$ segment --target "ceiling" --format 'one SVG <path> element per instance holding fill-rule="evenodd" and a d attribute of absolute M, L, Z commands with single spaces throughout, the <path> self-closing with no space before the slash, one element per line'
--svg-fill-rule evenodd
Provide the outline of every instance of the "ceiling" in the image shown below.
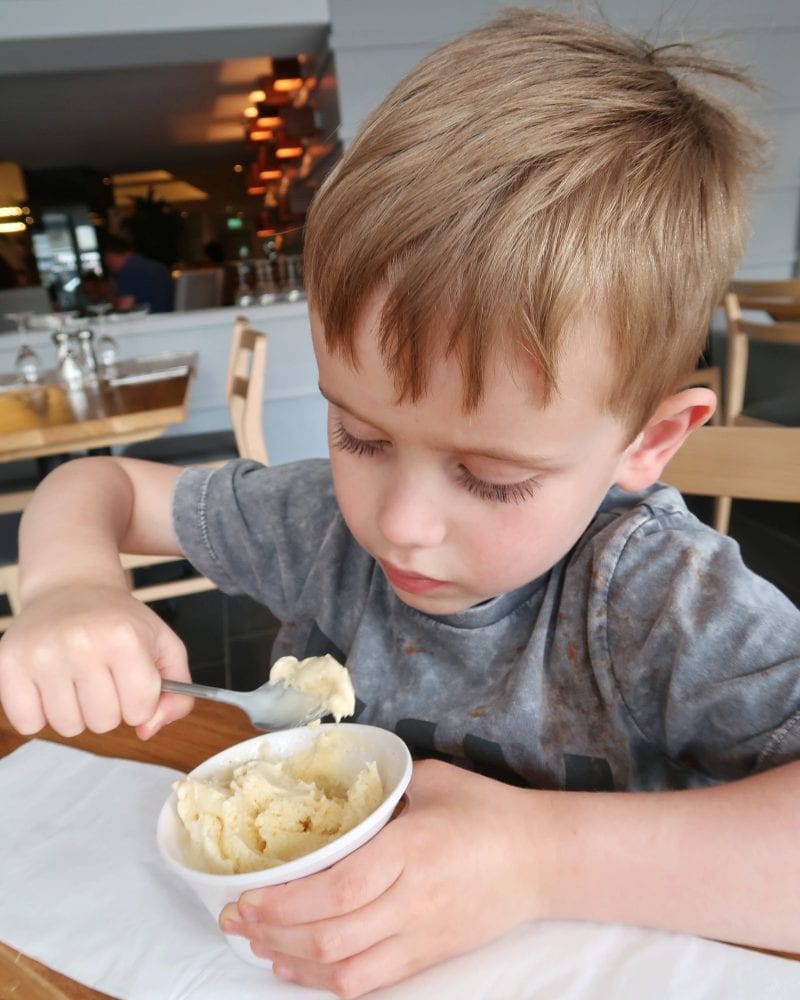
<path fill-rule="evenodd" d="M 267 56 L 322 53 L 329 31 L 326 23 L 244 29 L 0 42 L 0 102 L 6 123 L 0 142 L 0 160 L 16 162 L 26 170 L 84 165 L 104 173 L 236 163 L 244 154 L 242 113 Z"/>

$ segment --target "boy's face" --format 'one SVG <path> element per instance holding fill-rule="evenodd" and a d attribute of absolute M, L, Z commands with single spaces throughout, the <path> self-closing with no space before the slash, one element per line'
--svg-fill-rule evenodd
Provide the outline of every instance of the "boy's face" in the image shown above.
<path fill-rule="evenodd" d="M 545 409 L 541 404 L 540 382 L 531 363 L 490 365 L 486 373 L 484 398 L 478 410 L 466 414 L 462 407 L 463 385 L 457 358 L 435 362 L 426 396 L 416 403 L 397 402 L 395 386 L 379 353 L 376 334 L 382 298 L 376 296 L 360 320 L 357 336 L 358 370 L 326 350 L 318 315 L 311 316 L 321 389 L 329 404 L 328 431 L 334 484 L 342 514 L 355 539 L 377 560 L 398 597 L 412 607 L 431 614 L 451 614 L 513 589 L 549 571 L 580 537 L 625 461 L 626 434 L 622 422 L 600 409 L 599 398 L 612 374 L 603 335 L 569 338 L 559 373 L 559 392 Z"/>

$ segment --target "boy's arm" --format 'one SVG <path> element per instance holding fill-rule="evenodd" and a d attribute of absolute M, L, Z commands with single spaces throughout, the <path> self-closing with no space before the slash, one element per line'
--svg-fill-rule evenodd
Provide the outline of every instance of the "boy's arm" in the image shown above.
<path fill-rule="evenodd" d="M 20 594 L 23 605 L 42 590 L 49 590 L 64 583 L 96 581 L 108 585 L 126 586 L 119 559 L 119 552 L 144 552 L 156 554 L 180 554 L 171 523 L 171 494 L 180 469 L 162 464 L 111 458 L 91 458 L 72 461 L 56 468 L 34 493 L 23 515 L 20 531 Z"/>
<path fill-rule="evenodd" d="M 701 790 L 643 793 L 575 793 L 518 789 L 433 760 L 416 764 L 407 808 L 368 844 L 324 873 L 283 885 L 247 892 L 220 915 L 223 929 L 249 937 L 258 954 L 273 957 L 275 974 L 352 998 L 482 943 L 527 919 L 580 919 L 637 924 L 781 950 L 800 951 L 800 915 L 795 901 L 800 869 L 797 835 L 800 828 L 800 762 L 739 781 Z"/>
<path fill-rule="evenodd" d="M 796 888 L 800 881 L 800 852 L 796 849 L 800 823 L 800 761 L 741 780 L 708 788 L 669 792 L 626 794 L 561 793 L 553 796 L 549 805 L 553 831 L 559 831 L 558 847 L 547 877 L 547 917 L 591 919 L 628 923 L 687 932 L 726 941 L 800 953 L 800 914 L 796 901 Z"/>
<path fill-rule="evenodd" d="M 188 678 L 185 650 L 178 639 L 149 608 L 131 596 L 119 558 L 120 551 L 180 554 L 171 524 L 171 494 L 179 469 L 144 462 L 107 458 L 74 460 L 56 469 L 35 492 L 23 516 L 20 533 L 20 593 L 23 609 L 0 642 L 0 699 L 12 724 L 23 733 L 37 732 L 47 721 L 62 735 L 74 735 L 86 728 L 103 733 L 124 721 L 140 727 L 140 736 L 150 736 L 165 722 L 185 714 L 192 703 L 186 698 L 160 696 L 160 677 Z"/>

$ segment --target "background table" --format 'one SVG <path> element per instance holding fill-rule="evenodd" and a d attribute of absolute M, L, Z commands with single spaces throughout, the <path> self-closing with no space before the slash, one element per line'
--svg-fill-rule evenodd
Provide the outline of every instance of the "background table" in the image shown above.
<path fill-rule="evenodd" d="M 193 357 L 184 358 L 183 364 L 159 368 L 159 359 L 153 359 L 150 372 L 139 371 L 137 380 L 110 382 L 103 380 L 72 390 L 56 381 L 28 387 L 4 386 L 0 394 L 0 462 L 4 462 L 100 448 L 158 437 L 170 426 L 184 421 L 188 412 L 190 388 L 195 369 Z"/>

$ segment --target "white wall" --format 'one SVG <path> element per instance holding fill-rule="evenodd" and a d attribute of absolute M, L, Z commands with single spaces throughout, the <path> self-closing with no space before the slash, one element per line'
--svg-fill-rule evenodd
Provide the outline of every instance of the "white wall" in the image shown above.
<path fill-rule="evenodd" d="M 183 31 L 257 26 L 266 23 L 272 26 L 324 23 L 329 19 L 328 0 L 293 0 L 286 2 L 243 0 L 135 0 L 124 2 L 117 0 L 0 0 L 0 21 L 3 39 L 61 38 L 92 35 L 112 35 L 120 33 Z"/>
<path fill-rule="evenodd" d="M 765 89 L 761 99 L 747 101 L 755 118 L 774 138 L 773 166 L 760 180 L 754 196 L 752 233 L 740 270 L 740 275 L 786 277 L 798 272 L 798 221 L 800 217 L 800 2 L 792 0 L 603 0 L 602 9 L 610 22 L 623 29 L 647 34 L 658 40 L 673 40 L 677 37 L 714 39 L 715 52 L 749 68 Z M 332 32 L 330 41 L 336 57 L 342 118 L 341 133 L 345 141 L 351 139 L 364 116 L 405 72 L 433 47 L 489 18 L 508 3 L 503 0 L 447 0 L 435 4 L 427 0 L 330 0 Z"/>

